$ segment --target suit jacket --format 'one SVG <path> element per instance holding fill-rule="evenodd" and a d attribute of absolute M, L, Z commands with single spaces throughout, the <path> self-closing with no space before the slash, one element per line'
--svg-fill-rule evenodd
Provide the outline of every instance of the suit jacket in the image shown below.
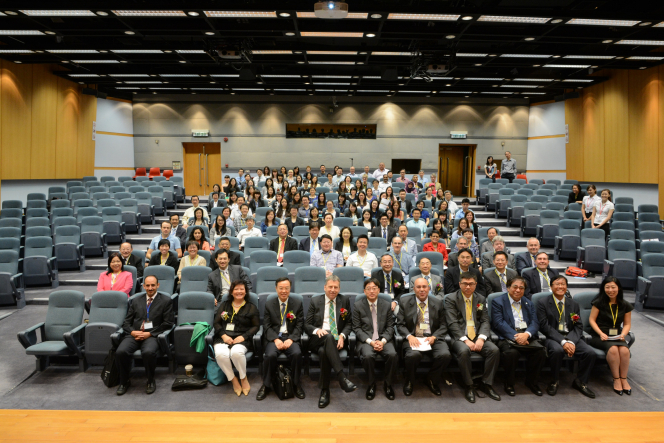
<path fill-rule="evenodd" d="M 304 226 L 304 220 L 298 216 L 295 222 L 294 223 L 291 219 L 289 215 L 285 220 L 284 225 L 285 223 L 288 228 L 288 234 L 292 236 L 293 230 L 294 226 Z"/>
<path fill-rule="evenodd" d="M 211 213 L 213 208 L 219 207 L 223 207 L 222 201 L 220 200 L 219 199 L 216 205 L 215 204 L 213 200 L 210 200 L 210 201 L 207 206 L 208 212 L 210 215 Z"/>
<path fill-rule="evenodd" d="M 342 253 L 343 255 L 343 243 L 340 239 L 334 246 L 334 249 Z M 351 240 L 350 244 L 350 248 L 351 254 L 357 251 L 357 247 L 355 242 Z"/>
<path fill-rule="evenodd" d="M 169 251 L 169 256 L 164 265 L 173 267 L 176 273 L 178 272 L 179 266 L 177 255 L 171 251 Z M 153 252 L 150 260 L 148 266 L 156 266 L 161 265 L 161 261 L 160 257 L 161 255 L 160 251 L 157 250 Z"/>
<path fill-rule="evenodd" d="M 430 288 L 432 293 L 437 296 L 442 300 L 445 293 L 444 288 L 444 284 L 441 276 L 439 276 L 430 272 L 432 287 Z M 414 284 L 415 280 L 420 278 L 424 278 L 423 274 L 420 273 L 411 278 L 409 284 L 410 291 L 414 291 Z M 436 289 L 440 283 L 441 286 L 440 289 Z"/>
<path fill-rule="evenodd" d="M 397 302 L 400 300 L 401 295 L 407 293 L 404 282 L 403 277 L 400 271 L 393 269 L 391 273 L 392 284 L 393 288 L 392 290 L 394 295 L 393 299 Z M 371 275 L 371 277 L 377 279 L 380 283 L 380 292 L 385 294 L 385 275 L 382 269 L 375 271 Z M 393 286 L 398 282 L 398 288 Z"/>
<path fill-rule="evenodd" d="M 323 294 L 312 297 L 305 321 L 305 330 L 308 335 L 314 335 L 314 330 L 322 328 L 324 320 L 325 299 L 327 295 Z M 337 329 L 338 333 L 345 335 L 346 343 L 352 328 L 352 317 L 350 311 L 350 298 L 342 294 L 338 294 L 335 300 L 335 309 Z M 340 313 L 340 309 L 345 309 L 348 313 L 342 317 Z"/>
<path fill-rule="evenodd" d="M 222 296 L 221 291 L 222 287 L 221 282 L 221 275 L 219 269 L 211 272 L 208 276 L 208 282 L 206 292 L 212 293 L 217 301 L 221 301 Z M 233 265 L 228 266 L 230 280 L 231 282 L 238 280 L 242 280 L 246 282 L 250 291 L 251 291 L 252 287 L 251 283 L 241 266 Z"/>
<path fill-rule="evenodd" d="M 183 250 L 185 249 L 188 237 L 187 236 L 187 231 L 181 226 L 179 224 L 174 235 L 177 237 Z"/>
<path fill-rule="evenodd" d="M 516 269 L 520 276 L 522 274 L 523 269 L 530 267 L 534 267 L 535 265 L 531 258 L 531 254 L 527 251 L 516 255 L 516 264 L 517 268 Z"/>
<path fill-rule="evenodd" d="M 399 309 L 397 317 L 397 326 L 399 334 L 404 337 L 415 334 L 415 325 L 417 324 L 419 308 L 416 304 L 420 302 L 415 295 L 404 297 L 399 301 Z M 428 296 L 428 300 L 430 335 L 435 336 L 439 340 L 443 340 L 448 331 L 445 317 L 443 301 L 435 297 Z"/>
<path fill-rule="evenodd" d="M 241 262 L 240 254 L 237 252 L 229 250 L 228 252 L 229 258 L 229 265 L 233 265 L 242 266 L 244 265 Z M 216 263 L 215 254 L 213 254 L 211 259 L 210 262 L 210 267 L 214 272 L 214 270 L 218 270 L 218 264 Z"/>
<path fill-rule="evenodd" d="M 266 301 L 264 312 L 264 321 L 263 319 L 264 332 L 263 336 L 266 343 L 271 342 L 279 338 L 279 331 L 281 327 L 281 303 L 278 297 Z M 293 320 L 286 319 L 286 324 L 287 332 L 281 336 L 282 341 L 289 339 L 296 343 L 300 341 L 301 335 L 304 330 L 304 315 L 302 302 L 290 296 L 286 306 L 286 314 L 292 312 L 295 317 Z"/>
<path fill-rule="evenodd" d="M 537 293 L 542 292 L 542 288 L 540 279 L 540 275 L 537 268 L 524 272 L 523 276 L 526 281 L 526 288 L 524 296 L 531 300 L 532 295 Z M 560 274 L 557 271 L 547 268 L 547 274 L 551 280 L 552 279 Z"/>
<path fill-rule="evenodd" d="M 151 336 L 156 337 L 160 334 L 171 329 L 174 324 L 174 317 L 171 297 L 162 293 L 157 293 L 154 298 L 150 307 L 149 318 L 153 324 L 153 328 L 150 332 Z M 128 334 L 134 331 L 139 331 L 144 321 L 148 320 L 147 305 L 147 294 L 142 294 L 130 300 L 128 310 L 123 325 L 123 331 Z"/>
<path fill-rule="evenodd" d="M 386 240 L 388 245 L 391 245 L 392 240 L 397 234 L 397 232 L 393 227 L 389 226 L 385 229 L 387 229 L 387 238 Z M 382 237 L 382 226 L 378 225 L 380 226 L 377 226 L 371 230 L 371 237 L 383 238 Z"/>
<path fill-rule="evenodd" d="M 124 264 L 135 267 L 137 271 L 137 278 L 141 278 L 143 276 L 144 270 L 144 261 L 140 259 L 140 258 L 133 254 L 132 253 Z"/>
<path fill-rule="evenodd" d="M 447 295 L 444 301 L 446 319 L 448 328 L 448 333 L 454 341 L 459 340 L 466 335 L 466 304 L 464 296 L 460 290 Z M 472 316 L 475 323 L 476 336 L 483 335 L 489 339 L 491 330 L 489 315 L 485 297 L 475 292 L 472 297 L 471 303 L 472 309 Z M 481 306 L 480 310 L 477 306 Z"/>
<path fill-rule="evenodd" d="M 447 294 L 457 291 L 461 288 L 459 285 L 461 272 L 459 266 L 449 267 L 448 268 L 445 273 L 444 293 Z M 470 266 L 468 271 L 474 274 L 477 280 L 476 292 L 483 296 L 487 296 L 484 280 L 478 269 L 476 269 Z"/>
<path fill-rule="evenodd" d="M 459 266 L 458 259 L 458 252 L 453 252 L 455 253 L 450 253 L 448 256 L 448 262 L 447 264 L 448 268 L 454 267 L 458 267 Z M 480 265 L 475 257 L 473 257 L 473 260 L 470 266 L 475 269 L 479 269 Z"/>
<path fill-rule="evenodd" d="M 310 252 L 311 244 L 311 239 L 308 235 L 307 237 L 301 240 L 299 244 L 299 249 L 308 252 Z M 316 244 L 316 249 L 319 250 L 321 249 L 320 242 L 317 238 L 317 240 L 318 240 Z"/>
<path fill-rule="evenodd" d="M 406 212 L 407 214 L 411 214 L 413 206 L 412 202 L 410 200 L 406 200 Z M 400 205 L 401 205 L 401 200 L 397 199 L 398 200 Z"/>
<path fill-rule="evenodd" d="M 494 266 L 493 261 L 494 256 L 494 252 L 492 251 L 486 253 L 482 255 L 481 262 L 482 270 L 486 270 Z M 516 271 L 516 263 L 515 258 L 512 254 L 508 254 L 507 268 L 509 268 Z"/>
<path fill-rule="evenodd" d="M 554 296 L 549 296 L 540 300 L 537 305 L 537 317 L 539 321 L 539 331 L 543 333 L 546 337 L 559 343 L 564 339 L 576 344 L 583 339 L 583 324 L 580 318 L 575 323 L 571 317 L 572 312 L 580 316 L 580 308 L 578 303 L 570 297 L 565 297 L 564 302 L 564 311 L 562 315 L 562 319 L 566 325 L 568 332 L 566 336 L 558 330 L 560 315 L 557 306 L 557 300 L 554 300 Z"/>
<path fill-rule="evenodd" d="M 500 339 L 514 340 L 514 335 L 517 333 L 511 306 L 511 299 L 507 293 L 504 294 L 492 300 L 491 317 L 491 329 L 498 335 Z M 532 339 L 537 339 L 538 335 L 539 325 L 534 304 L 525 296 L 521 298 L 521 307 L 523 319 L 527 325 L 526 332 L 530 333 Z"/>
<path fill-rule="evenodd" d="M 284 245 L 284 253 L 288 251 L 298 250 L 298 245 L 297 240 L 291 237 L 286 237 Z M 270 250 L 278 254 L 279 252 L 279 237 L 271 240 L 269 246 L 269 250 Z"/>
<path fill-rule="evenodd" d="M 221 338 L 224 334 L 234 339 L 239 336 L 243 336 L 245 341 L 241 343 L 250 351 L 253 350 L 253 336 L 259 331 L 260 323 L 258 308 L 253 304 L 248 302 L 238 310 L 238 312 L 233 316 L 232 297 L 220 304 L 214 318 L 214 344 L 224 343 Z M 226 331 L 226 325 L 230 323 L 230 318 L 233 318 L 234 331 Z M 227 317 L 225 320 L 221 315 L 227 313 Z"/>
<path fill-rule="evenodd" d="M 485 293 L 487 296 L 492 293 L 503 292 L 501 285 L 500 278 L 493 270 L 484 274 L 485 289 Z M 517 272 L 506 267 L 505 273 L 506 281 L 508 281 L 513 278 L 517 276 Z"/>
<path fill-rule="evenodd" d="M 352 319 L 352 327 L 357 337 L 358 343 L 365 343 L 367 339 L 371 339 L 373 335 L 373 322 L 370 308 L 367 299 L 356 301 L 353 308 Z M 392 340 L 394 336 L 394 316 L 391 309 L 391 303 L 379 298 L 376 300 L 377 325 L 379 340 L 385 339 L 387 343 Z"/>

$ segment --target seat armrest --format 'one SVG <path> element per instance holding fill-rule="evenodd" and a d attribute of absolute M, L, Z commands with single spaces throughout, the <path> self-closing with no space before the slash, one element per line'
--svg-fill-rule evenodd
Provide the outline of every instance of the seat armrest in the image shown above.
<path fill-rule="evenodd" d="M 51 273 L 53 274 L 58 271 L 57 260 L 58 259 L 54 256 L 48 260 L 48 262 L 51 268 Z"/>
<path fill-rule="evenodd" d="M 25 330 L 18 333 L 17 337 L 22 346 L 26 349 L 29 347 L 38 343 L 36 331 L 39 330 L 40 332 L 40 337 L 42 341 L 45 334 L 45 328 L 44 330 L 45 323 L 41 322 Z"/>
<path fill-rule="evenodd" d="M 636 338 L 633 332 L 631 330 L 626 337 L 627 346 L 629 349 L 633 345 L 636 339 Z M 631 338 L 629 339 L 631 340 L 627 340 L 627 337 Z"/>
<path fill-rule="evenodd" d="M 170 349 L 171 345 L 170 341 L 172 341 L 172 331 L 176 328 L 173 325 L 169 330 L 165 331 L 158 335 L 157 339 L 162 352 L 168 356 L 169 356 L 169 360 L 171 354 Z M 168 339 L 170 335 L 170 340 Z"/>
<path fill-rule="evenodd" d="M 84 323 L 69 331 L 64 333 L 63 338 L 65 342 L 68 347 L 72 352 L 77 354 L 79 358 L 83 358 L 83 352 L 85 337 L 85 328 L 88 324 Z"/>
<path fill-rule="evenodd" d="M 119 329 L 119 330 L 111 334 L 111 340 L 114 347 L 117 348 L 124 337 L 125 333 L 125 331 L 121 329 Z"/>
<path fill-rule="evenodd" d="M 211 346 L 213 345 L 214 337 L 214 327 L 211 331 L 205 338 L 206 345 Z"/>
<path fill-rule="evenodd" d="M 578 245 L 577 249 L 577 253 L 576 266 L 582 268 L 583 268 L 583 264 L 585 260 L 585 248 Z"/>
<path fill-rule="evenodd" d="M 652 284 L 650 280 L 644 277 L 640 276 L 637 278 L 636 297 L 636 301 L 644 304 Z"/>
<path fill-rule="evenodd" d="M 12 290 L 15 291 L 19 289 L 24 289 L 25 287 L 24 281 L 22 273 L 18 273 L 10 277 L 10 283 L 12 286 Z"/>
<path fill-rule="evenodd" d="M 637 276 L 641 276 L 643 275 L 642 262 L 638 260 L 637 259 L 636 265 L 637 263 Z M 638 254 L 638 251 L 637 252 Z"/>
<path fill-rule="evenodd" d="M 593 337 L 588 333 L 584 331 L 583 334 L 583 339 L 587 342 Z"/>
<path fill-rule="evenodd" d="M 262 341 L 263 331 L 263 326 L 261 325 L 258 332 L 253 336 L 253 343 L 255 354 L 258 358 L 261 362 L 263 358 Z"/>
<path fill-rule="evenodd" d="M 613 274 L 613 270 L 614 264 L 613 262 L 608 260 L 604 260 L 603 275 L 605 277 Z"/>

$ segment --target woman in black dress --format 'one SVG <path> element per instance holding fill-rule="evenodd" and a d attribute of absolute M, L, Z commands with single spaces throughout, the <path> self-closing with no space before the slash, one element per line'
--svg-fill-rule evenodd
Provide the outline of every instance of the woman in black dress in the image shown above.
<path fill-rule="evenodd" d="M 170 241 L 167 239 L 161 239 L 158 243 L 159 254 L 155 250 L 152 254 L 147 266 L 157 266 L 161 265 L 170 266 L 177 272 L 179 268 L 178 258 L 176 253 L 170 251 Z"/>
<path fill-rule="evenodd" d="M 260 324 L 258 308 L 249 301 L 249 292 L 246 282 L 239 280 L 231 283 L 229 290 L 230 297 L 223 301 L 215 315 L 214 326 L 214 346 L 215 358 L 219 366 L 233 385 L 234 391 L 238 397 L 243 393 L 246 397 L 250 391 L 250 386 L 246 373 L 246 353 L 253 350 L 252 341 L 254 335 L 258 332 Z M 233 366 L 238 370 L 239 378 L 235 377 Z"/>
<path fill-rule="evenodd" d="M 630 352 L 625 338 L 631 329 L 631 312 L 634 307 L 623 299 L 623 291 L 619 280 L 614 277 L 607 277 L 602 283 L 599 294 L 593 301 L 589 321 L 592 328 L 591 339 L 588 344 L 593 347 L 607 352 L 606 358 L 614 380 L 614 391 L 619 395 L 631 395 L 631 388 L 627 380 L 627 376 L 630 360 Z M 620 337 L 616 340 L 609 340 L 610 337 Z"/>

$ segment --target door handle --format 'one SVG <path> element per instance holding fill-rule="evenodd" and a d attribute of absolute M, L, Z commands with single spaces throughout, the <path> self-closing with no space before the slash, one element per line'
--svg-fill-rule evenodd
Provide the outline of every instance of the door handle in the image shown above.
<path fill-rule="evenodd" d="M 198 154 L 198 161 L 199 179 L 199 186 L 202 186 L 201 177 L 201 154 Z"/>
<path fill-rule="evenodd" d="M 450 173 L 446 174 L 446 182 L 445 180 L 446 185 L 446 189 L 449 189 L 449 174 Z M 447 157 L 446 162 L 446 170 L 449 171 L 449 157 Z"/>
<path fill-rule="evenodd" d="M 208 154 L 205 154 L 205 170 L 206 182 L 206 186 L 210 187 L 209 186 L 209 181 L 208 162 Z"/>
<path fill-rule="evenodd" d="M 466 180 L 463 181 L 465 182 L 467 180 L 467 183 L 464 183 L 465 186 L 468 190 L 470 187 L 470 173 L 467 165 L 471 164 L 470 163 L 470 159 L 467 155 L 464 159 L 464 173 L 466 177 Z"/>

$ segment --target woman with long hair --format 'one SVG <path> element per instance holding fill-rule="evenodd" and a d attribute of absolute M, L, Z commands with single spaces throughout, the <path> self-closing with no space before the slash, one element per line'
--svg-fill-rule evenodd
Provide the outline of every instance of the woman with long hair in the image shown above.
<path fill-rule="evenodd" d="M 359 211 L 362 211 L 369 208 L 369 202 L 364 191 L 360 191 L 357 196 L 357 207 Z"/>
<path fill-rule="evenodd" d="M 274 184 L 275 189 L 278 191 L 282 191 L 286 194 L 287 190 L 288 183 L 284 181 L 284 175 L 280 173 L 277 176 L 276 182 Z"/>
<path fill-rule="evenodd" d="M 319 182 L 318 177 L 314 175 L 311 179 L 311 181 L 310 188 L 314 188 L 315 189 L 321 186 L 321 185 Z"/>
<path fill-rule="evenodd" d="M 228 207 L 224 207 L 222 210 L 222 215 L 226 221 L 226 224 L 227 228 L 235 227 L 234 224 L 233 219 L 232 221 L 231 216 L 232 210 Z"/>
<path fill-rule="evenodd" d="M 371 231 L 376 225 L 374 220 L 372 217 L 371 212 L 369 209 L 365 209 L 362 213 L 362 218 L 358 225 L 366 227 L 369 231 L 367 235 L 371 235 Z"/>
<path fill-rule="evenodd" d="M 370 205 L 370 209 L 369 210 L 371 214 L 372 220 L 377 221 L 379 216 L 382 212 L 379 208 L 380 204 L 379 204 L 378 200 L 373 200 Z"/>
<path fill-rule="evenodd" d="M 487 159 L 484 169 L 485 177 L 489 179 L 492 179 L 492 182 L 495 183 L 495 177 L 497 170 L 497 165 L 495 164 L 492 156 L 488 156 Z"/>
<path fill-rule="evenodd" d="M 212 245 L 210 249 L 213 250 L 215 245 L 217 244 L 217 239 L 222 237 L 229 236 L 230 232 L 226 224 L 226 219 L 220 214 L 218 214 L 215 219 L 209 232 L 211 244 Z"/>
<path fill-rule="evenodd" d="M 277 222 L 275 212 L 271 209 L 269 209 L 266 213 L 264 219 L 261 223 L 261 227 L 260 228 L 263 235 L 267 235 L 266 234 L 268 227 L 277 225 Z"/>
<path fill-rule="evenodd" d="M 480 226 L 476 223 L 475 219 L 475 215 L 472 211 L 468 211 L 465 215 L 465 217 L 464 217 L 468 222 L 468 228 L 472 230 L 474 235 L 475 239 L 479 239 L 479 235 L 478 234 Z"/>
<path fill-rule="evenodd" d="M 348 202 L 357 202 L 357 190 L 353 187 L 351 187 L 348 196 Z"/>
<path fill-rule="evenodd" d="M 320 210 L 318 211 L 323 211 L 326 207 L 326 198 L 325 194 L 321 192 L 314 203 L 314 206 L 318 208 Z"/>
<path fill-rule="evenodd" d="M 340 195 L 345 195 L 348 191 L 346 185 L 347 184 L 343 181 L 341 182 L 340 182 L 338 187 L 337 189 L 337 193 Z"/>
<path fill-rule="evenodd" d="M 303 179 L 301 175 L 295 175 L 295 186 L 296 188 L 303 187 Z"/>
<path fill-rule="evenodd" d="M 351 202 L 348 208 L 345 212 L 345 217 L 347 217 L 352 218 L 354 227 L 355 226 L 357 226 L 359 218 L 360 220 L 361 218 L 361 214 L 358 210 L 357 205 L 353 202 Z"/>
<path fill-rule="evenodd" d="M 190 233 L 188 238 L 187 245 L 191 242 L 195 242 L 198 246 L 198 250 L 204 250 L 209 251 L 211 250 L 210 245 L 206 239 L 203 229 L 199 227 L 195 227 Z"/>
<path fill-rule="evenodd" d="M 404 223 L 405 219 L 405 215 L 403 210 L 401 209 L 401 205 L 399 201 L 397 200 L 393 200 L 390 206 L 391 209 L 393 213 L 393 218 L 396 219 L 400 220 L 401 223 L 399 225 Z"/>
<path fill-rule="evenodd" d="M 348 207 L 347 199 L 345 194 L 340 194 L 338 197 L 338 202 L 337 200 L 336 206 L 339 210 L 341 215 L 342 214 L 346 212 L 345 211 L 349 208 Z"/>
<path fill-rule="evenodd" d="M 263 169 L 264 177 L 266 178 L 270 178 L 271 176 L 271 171 L 269 167 L 267 166 L 266 165 Z"/>
<path fill-rule="evenodd" d="M 291 203 L 290 201 L 291 206 L 297 207 L 298 208 L 301 206 L 302 202 L 302 198 L 300 193 L 298 192 L 294 193 L 296 194 L 291 194 Z"/>
<path fill-rule="evenodd" d="M 317 222 L 319 225 L 322 224 L 322 220 L 319 215 L 320 211 L 315 206 L 310 209 L 309 216 L 309 225 L 313 222 Z"/>
<path fill-rule="evenodd" d="M 352 253 L 357 251 L 357 247 L 354 243 L 352 230 L 348 227 L 343 227 L 340 232 L 340 239 L 337 243 L 335 247 L 337 251 L 341 252 L 344 260 L 344 264 L 347 262 L 348 258 Z"/>
<path fill-rule="evenodd" d="M 469 229 L 469 224 L 467 219 L 463 218 L 459 220 L 459 223 L 457 228 L 452 235 L 452 239 L 454 240 L 455 239 L 463 236 L 463 231 L 467 229 Z"/>
<path fill-rule="evenodd" d="M 276 217 L 282 220 L 285 220 L 289 215 L 290 214 L 288 200 L 287 202 L 286 198 L 282 198 L 282 199 L 279 206 L 275 212 Z"/>
<path fill-rule="evenodd" d="M 268 204 L 269 206 L 273 206 L 272 205 L 276 199 L 276 194 L 275 189 L 271 186 L 268 188 L 263 188 L 267 191 L 266 192 L 263 198 Z"/>
<path fill-rule="evenodd" d="M 219 184 L 214 184 L 212 189 L 212 193 L 211 191 L 208 198 L 208 202 L 212 202 L 213 200 L 213 195 L 215 192 L 219 194 L 221 194 L 221 188 Z"/>
<path fill-rule="evenodd" d="M 108 269 L 100 275 L 98 282 L 97 289 L 98 292 L 105 291 L 117 291 L 124 292 L 129 297 L 134 285 L 133 277 L 131 272 L 124 270 L 124 266 L 122 256 L 116 252 L 109 254 L 108 260 Z M 158 254 L 152 253 L 156 256 Z"/>
<path fill-rule="evenodd" d="M 356 190 L 357 188 L 358 193 L 364 191 L 365 189 L 365 187 L 364 187 L 361 179 L 356 179 L 354 186 Z"/>
<path fill-rule="evenodd" d="M 229 181 L 228 185 L 224 187 L 224 193 L 228 196 L 231 194 L 235 194 L 235 193 L 240 191 L 238 184 L 237 186 L 237 181 L 235 178 L 231 178 Z"/>
<path fill-rule="evenodd" d="M 595 195 L 597 191 L 595 185 L 591 184 L 587 187 L 587 194 L 582 200 L 582 211 L 584 222 L 590 220 L 593 212 L 593 209 L 596 203 L 601 200 L 600 196 Z"/>
<path fill-rule="evenodd" d="M 208 224 L 207 220 L 204 218 L 204 214 L 203 209 L 199 207 L 194 212 L 194 220 L 192 223 L 190 218 L 189 226 L 207 226 Z"/>
<path fill-rule="evenodd" d="M 267 194 L 267 189 L 270 188 L 274 188 L 273 186 L 274 182 L 272 178 L 268 177 L 265 181 L 265 183 L 262 190 L 261 191 L 263 197 L 265 197 Z"/>

